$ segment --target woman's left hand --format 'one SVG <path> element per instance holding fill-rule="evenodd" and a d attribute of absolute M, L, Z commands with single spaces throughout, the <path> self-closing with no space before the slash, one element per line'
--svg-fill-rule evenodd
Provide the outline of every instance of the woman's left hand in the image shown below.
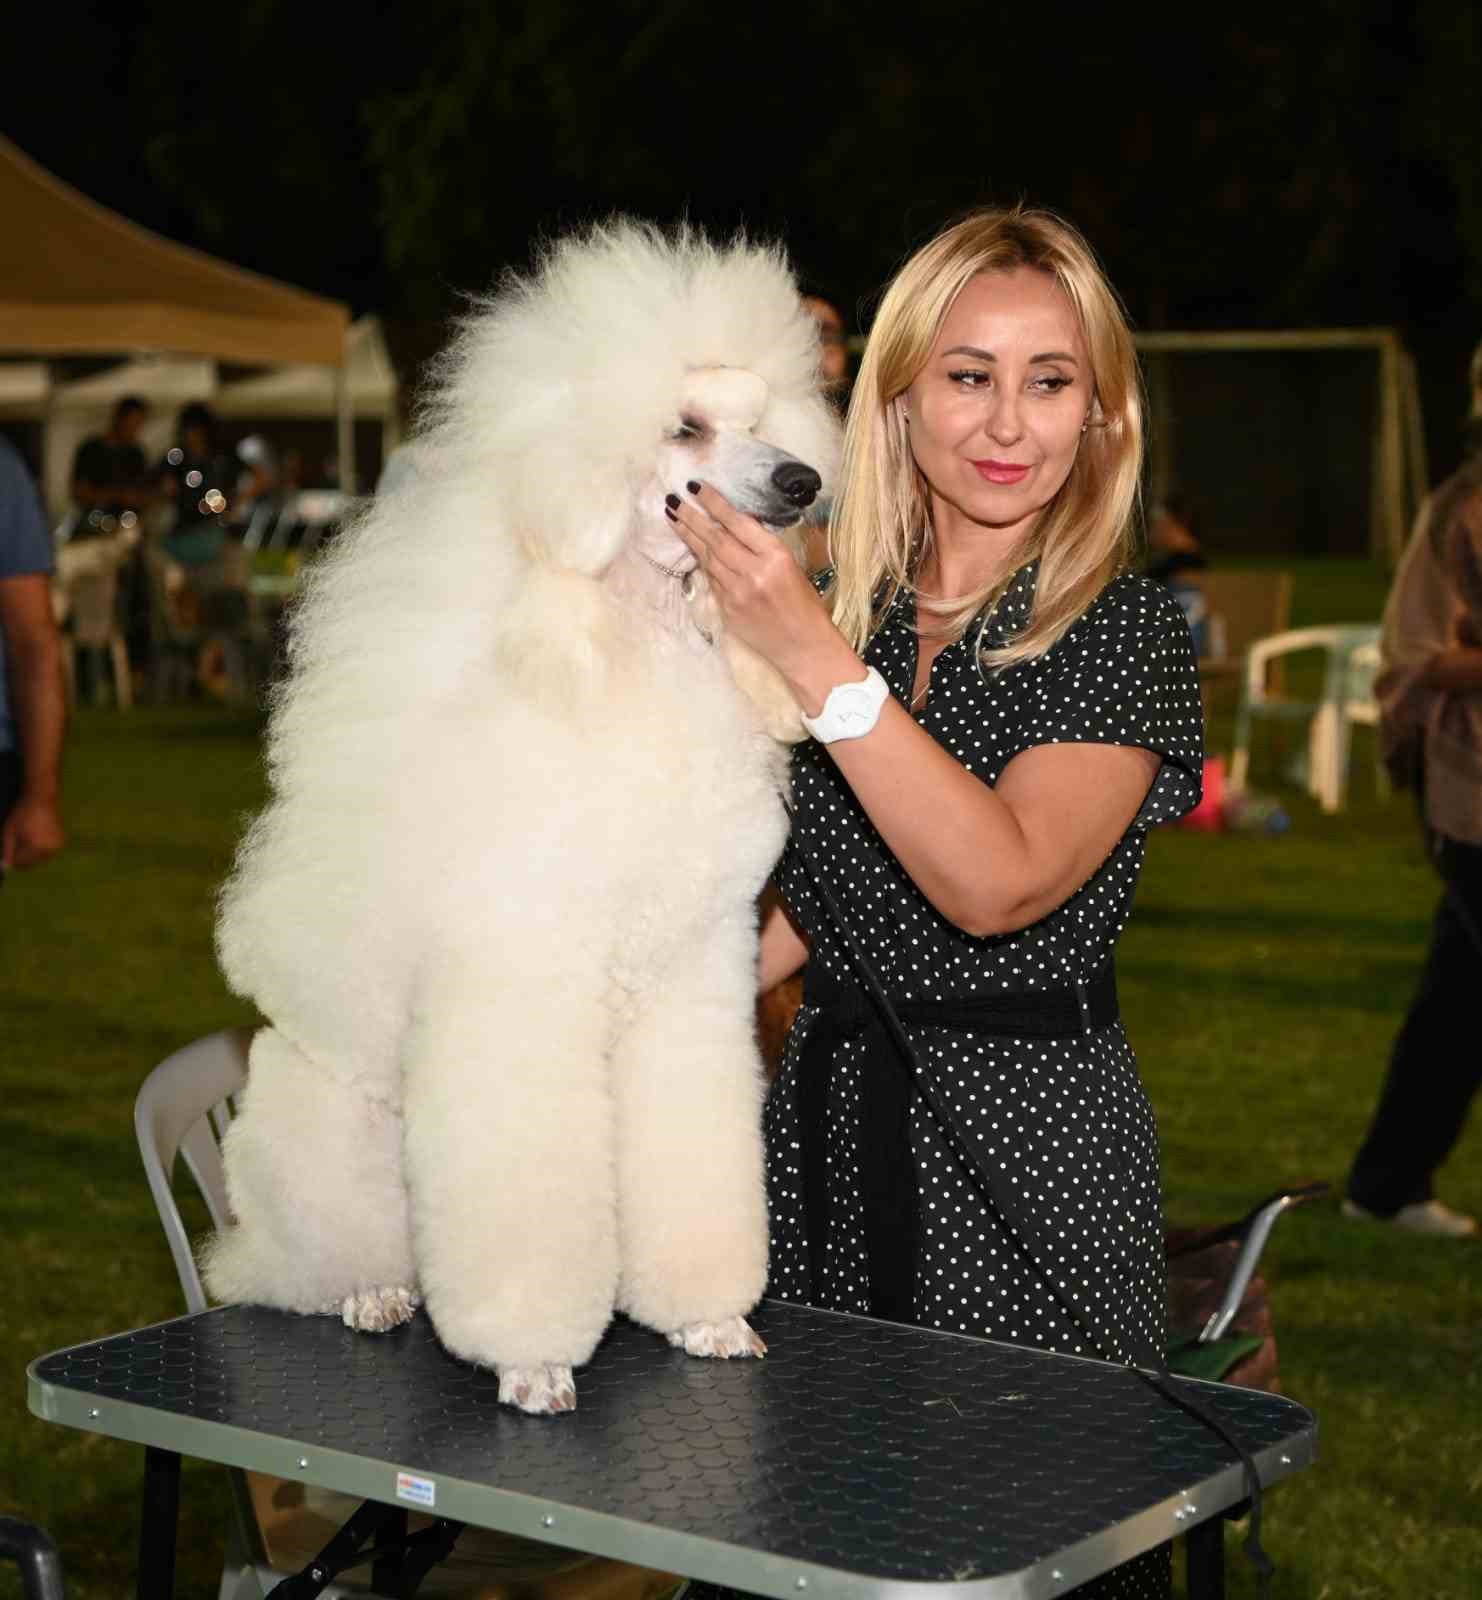
<path fill-rule="evenodd" d="M 821 596 L 781 540 L 758 521 L 733 507 L 721 493 L 702 483 L 668 513 L 710 583 L 728 630 L 778 669 L 796 688 L 809 683 L 819 666 L 855 655 L 834 625 Z"/>

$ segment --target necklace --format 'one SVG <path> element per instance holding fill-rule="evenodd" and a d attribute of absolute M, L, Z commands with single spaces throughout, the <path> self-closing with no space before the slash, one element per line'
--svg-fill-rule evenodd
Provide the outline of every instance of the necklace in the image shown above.
<path fill-rule="evenodd" d="M 669 577 L 679 580 L 683 580 L 689 577 L 690 573 L 672 567 L 660 562 L 640 549 L 638 553 L 645 562 L 655 569 Z"/>
<path fill-rule="evenodd" d="M 638 553 L 645 562 L 664 575 L 679 581 L 681 595 L 686 602 L 692 601 L 695 593 L 694 582 L 695 568 L 684 572 L 660 562 L 640 549 Z M 707 645 L 714 644 L 714 636 L 712 632 L 696 623 L 696 630 Z"/>

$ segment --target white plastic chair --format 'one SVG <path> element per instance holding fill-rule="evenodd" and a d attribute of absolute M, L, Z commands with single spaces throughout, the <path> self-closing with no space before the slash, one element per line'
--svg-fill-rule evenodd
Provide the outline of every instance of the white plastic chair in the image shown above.
<path fill-rule="evenodd" d="M 63 661 L 69 702 L 76 704 L 77 656 L 82 650 L 109 657 L 116 704 L 121 711 L 132 707 L 132 680 L 126 645 L 117 615 L 118 569 L 128 557 L 129 547 L 122 538 L 98 538 L 67 543 L 58 553 L 53 612 L 58 622 L 70 619 L 71 631 L 64 635 Z"/>
<path fill-rule="evenodd" d="M 1347 791 L 1351 761 L 1352 728 L 1356 723 L 1378 729 L 1380 710 L 1374 691 L 1374 683 L 1381 666 L 1381 651 L 1376 629 L 1376 637 L 1355 647 L 1346 658 L 1339 712 L 1335 755 L 1336 791 L 1340 807 Z M 1375 768 L 1376 785 L 1381 792 L 1388 792 L 1389 782 L 1385 769 L 1376 752 Z"/>
<path fill-rule="evenodd" d="M 205 1036 L 175 1052 L 151 1071 L 135 1097 L 135 1130 L 148 1181 L 173 1258 L 188 1311 L 203 1312 L 209 1305 L 170 1182 L 177 1160 L 183 1159 L 217 1229 L 230 1221 L 220 1144 L 235 1113 L 235 1100 L 247 1081 L 247 1054 L 253 1030 L 236 1028 Z M 674 1600 L 675 1581 L 665 1575 L 616 1561 L 531 1544 L 515 1536 L 469 1528 L 447 1560 L 425 1577 L 417 1593 L 426 1600 L 504 1600 L 516 1592 L 545 1600 Z M 297 1566 L 284 1570 L 270 1564 L 268 1546 L 308 1559 L 360 1504 L 360 1499 L 311 1489 L 300 1504 L 281 1512 L 276 1492 L 282 1480 L 229 1467 L 234 1510 L 217 1600 L 261 1600 Z M 383 1591 L 370 1589 L 351 1576 L 323 1587 L 324 1600 L 386 1600 Z"/>
<path fill-rule="evenodd" d="M 197 1040 L 174 1053 L 152 1070 L 137 1094 L 134 1112 L 135 1131 L 148 1181 L 172 1255 L 188 1312 L 206 1311 L 208 1304 L 189 1238 L 170 1184 L 177 1159 L 183 1159 L 217 1229 L 230 1222 L 220 1144 L 235 1112 L 235 1098 L 246 1084 L 250 1029 L 221 1031 Z M 229 1467 L 234 1510 L 217 1600 L 259 1600 L 288 1575 L 269 1563 L 247 1474 Z M 332 1584 L 322 1591 L 329 1600 L 367 1600 L 371 1592 L 360 1586 Z M 345 1499 L 346 1515 L 359 1502 Z"/>
<path fill-rule="evenodd" d="M 1257 719 L 1308 721 L 1307 787 L 1326 812 L 1341 810 L 1348 785 L 1352 725 L 1356 722 L 1377 725 L 1378 711 L 1371 688 L 1378 668 L 1380 627 L 1376 624 L 1318 626 L 1283 632 L 1255 642 L 1246 652 L 1240 700 L 1236 720 L 1230 779 L 1232 788 L 1244 789 L 1248 777 L 1252 726 Z M 1268 665 L 1278 657 L 1313 650 L 1324 650 L 1326 659 L 1321 697 L 1314 701 L 1296 701 L 1268 694 Z"/>

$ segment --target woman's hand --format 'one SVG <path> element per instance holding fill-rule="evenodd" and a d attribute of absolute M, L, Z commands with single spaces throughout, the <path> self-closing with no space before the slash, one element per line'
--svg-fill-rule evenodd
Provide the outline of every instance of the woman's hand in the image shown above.
<path fill-rule="evenodd" d="M 723 495 L 707 485 L 691 483 L 689 500 L 668 496 L 667 513 L 700 564 L 719 605 L 728 631 L 773 665 L 786 678 L 805 713 L 816 714 L 834 684 L 864 677 L 864 667 L 832 622 L 822 598 L 782 541 L 755 519 L 735 509 Z"/>

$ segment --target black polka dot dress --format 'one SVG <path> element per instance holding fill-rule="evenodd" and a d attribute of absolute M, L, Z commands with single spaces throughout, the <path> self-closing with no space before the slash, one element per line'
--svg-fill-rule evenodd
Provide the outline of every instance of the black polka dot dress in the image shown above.
<path fill-rule="evenodd" d="M 917 721 L 959 762 L 991 787 L 1016 755 L 1047 742 L 1093 742 L 1146 747 L 1164 760 L 1134 823 L 1090 879 L 1063 905 L 1020 933 L 982 938 L 964 933 L 933 909 L 888 850 L 823 747 L 810 741 L 796 748 L 793 770 L 795 821 L 777 879 L 790 913 L 811 939 L 810 961 L 846 983 L 854 969 L 798 852 L 827 884 L 892 998 L 925 1001 L 1065 988 L 1105 967 L 1127 920 L 1150 826 L 1178 817 L 1198 802 L 1202 764 L 1202 722 L 1197 675 L 1185 616 L 1167 590 L 1131 574 L 1116 578 L 1055 646 L 1038 659 L 993 673 L 979 670 L 976 626 L 938 655 Z M 913 1285 L 915 1320 L 925 1326 L 1062 1351 L 1146 1363 L 1164 1348 L 1165 1293 L 1157 1137 L 1154 1119 L 1120 1022 L 1087 1034 L 1022 1040 L 925 1026 L 907 1028 L 949 1103 L 958 1134 L 998 1170 L 1015 1199 L 1024 1242 L 1078 1314 L 1078 1328 L 1023 1257 L 954 1144 L 919 1097 L 911 1103 L 909 1125 L 920 1232 Z M 802 1048 L 817 1011 L 804 1003 L 766 1108 L 772 1294 L 850 1312 L 870 1311 L 861 1178 L 864 1041 L 846 1038 L 834 1046 L 824 1102 L 828 1237 L 810 1253 L 801 1165 L 804 1146 L 798 1089 Z M 917 659 L 913 597 L 900 595 L 864 654 L 902 703 L 910 703 Z M 1167 1596 L 1170 1582 L 1166 1548 L 1138 1559 L 1076 1592 L 1097 1597 Z M 1028 621 L 1037 570 L 1033 562 L 1015 574 L 988 627 L 989 645 Z"/>

